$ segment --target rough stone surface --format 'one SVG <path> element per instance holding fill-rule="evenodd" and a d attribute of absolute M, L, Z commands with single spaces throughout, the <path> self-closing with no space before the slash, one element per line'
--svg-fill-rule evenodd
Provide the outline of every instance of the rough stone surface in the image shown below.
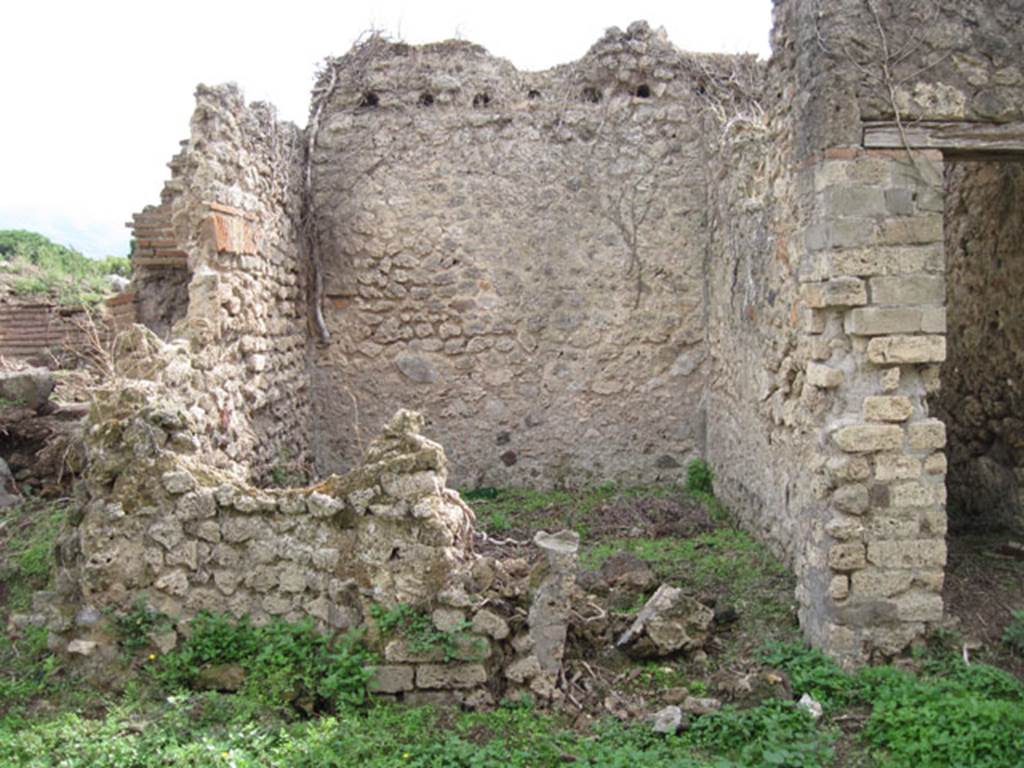
<path fill-rule="evenodd" d="M 651 725 L 651 730 L 655 733 L 666 735 L 674 735 L 684 728 L 684 714 L 680 706 L 670 705 L 650 715 Z"/>
<path fill-rule="evenodd" d="M 7 403 L 19 405 L 35 411 L 47 403 L 55 385 L 52 373 L 47 368 L 27 368 L 22 370 L 8 371 L 0 371 L 0 399 Z"/>
<path fill-rule="evenodd" d="M 181 616 L 213 603 L 258 616 L 310 614 L 335 627 L 359 622 L 361 600 L 413 600 L 470 614 L 478 575 L 466 554 L 472 515 L 450 490 L 430 442 L 365 446 L 400 406 L 423 409 L 452 453 L 454 478 L 466 486 L 676 480 L 689 460 L 701 455 L 715 467 L 716 491 L 797 573 L 800 620 L 807 638 L 849 663 L 899 651 L 938 619 L 946 521 L 945 470 L 950 470 L 953 511 L 986 505 L 1009 525 L 1020 519 L 1018 284 L 1020 169 L 997 158 L 943 151 L 942 142 L 982 133 L 1018 136 L 1024 115 L 1023 34 L 1017 2 L 781 0 L 775 5 L 774 60 L 683 54 L 644 22 L 609 31 L 580 61 L 540 73 L 523 73 L 468 42 L 413 47 L 372 38 L 324 65 L 306 130 L 278 122 L 267 104 L 246 105 L 236 89 L 199 87 L 190 140 L 175 158 L 159 204 L 133 217 L 135 315 L 169 342 L 132 330 L 117 345 L 122 375 L 154 385 L 124 393 L 144 415 L 128 417 L 112 400 L 98 405 L 97 422 L 115 421 L 142 472 L 121 472 L 129 458 L 110 447 L 89 457 L 92 487 L 79 527 L 89 566 L 68 536 L 63 583 L 96 604 L 152 586 L 166 610 Z M 534 649 L 530 630 L 515 626 L 507 648 L 512 681 L 551 696 L 552 649 Z M 321 472 L 353 468 L 352 483 L 258 493 L 251 482 L 296 477 L 311 458 Z M 894 577 L 914 568 L 929 576 L 892 595 L 858 596 L 859 572 Z M 197 487 L 170 491 L 159 480 L 184 461 Z M 906 131 L 894 147 L 873 148 L 898 115 Z M 904 52 L 890 61 L 892 90 L 870 75 L 887 52 Z M 565 599 L 554 570 L 534 574 L 551 588 L 554 606 Z M 466 583 L 439 585 L 465 567 Z"/>
<path fill-rule="evenodd" d="M 685 594 L 680 589 L 663 584 L 641 609 L 632 625 L 617 641 L 617 645 L 638 656 L 665 656 L 678 652 L 692 652 L 702 647 L 707 637 L 707 633 L 714 616 L 713 611 Z"/>

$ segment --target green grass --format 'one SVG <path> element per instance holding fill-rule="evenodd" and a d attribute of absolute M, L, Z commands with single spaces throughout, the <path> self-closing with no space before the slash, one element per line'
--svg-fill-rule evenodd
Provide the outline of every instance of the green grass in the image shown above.
<path fill-rule="evenodd" d="M 723 527 L 688 539 L 676 538 L 634 538 L 608 539 L 582 549 L 581 566 L 588 569 L 597 569 L 610 556 L 620 551 L 628 552 L 650 564 L 657 578 L 694 593 L 713 593 L 732 605 L 743 615 L 765 618 L 778 617 L 788 612 L 789 572 L 763 545 L 741 530 Z M 786 601 L 781 603 L 778 597 L 780 587 Z"/>
<path fill-rule="evenodd" d="M 22 230 L 0 230 L 0 264 L 11 277 L 11 287 L 17 295 L 51 295 L 64 304 L 95 304 L 110 292 L 108 279 L 110 275 L 130 276 L 130 264 L 127 258 L 110 256 L 100 260 L 89 259 L 74 249 L 59 245 L 36 233 Z"/>
<path fill-rule="evenodd" d="M 30 607 L 32 593 L 46 588 L 49 581 L 53 559 L 52 549 L 55 538 L 65 520 L 67 508 L 62 504 L 28 501 L 2 511 L 0 515 L 5 536 L 0 535 L 3 550 L 0 554 L 0 579 L 6 587 L 5 611 L 9 613 L 24 612 Z"/>
<path fill-rule="evenodd" d="M 91 720 L 66 712 L 16 730 L 0 727 L 0 764 L 33 768 L 135 768 L 193 766 L 259 766 L 297 768 L 429 766 L 433 768 L 521 768 L 570 764 L 595 768 L 676 767 L 715 766 L 719 768 L 758 765 L 821 766 L 828 757 L 829 732 L 815 727 L 808 717 L 794 707 L 778 703 L 740 713 L 730 711 L 701 719 L 703 723 L 678 737 L 658 737 L 642 725 L 625 726 L 614 721 L 602 722 L 588 734 L 571 731 L 561 719 L 528 706 L 503 706 L 490 713 L 442 713 L 429 708 L 403 709 L 387 706 L 343 710 L 332 716 L 294 723 L 252 721 L 242 698 L 208 694 L 189 699 L 175 698 L 166 703 L 115 707 L 103 718 Z"/>
<path fill-rule="evenodd" d="M 756 658 L 736 658 L 746 669 L 773 667 L 787 674 L 794 698 L 807 692 L 824 705 L 825 717 L 817 723 L 792 702 L 770 699 L 743 710 L 733 706 L 693 719 L 679 736 L 657 737 L 641 719 L 625 725 L 609 718 L 583 727 L 523 700 L 478 713 L 384 705 L 367 696 L 364 685 L 375 659 L 356 634 L 330 644 L 307 624 L 276 621 L 260 628 L 219 615 L 201 614 L 175 651 L 150 659 L 149 635 L 166 621 L 141 602 L 110 624 L 123 648 L 124 690 L 100 692 L 75 679 L 47 649 L 45 629 L 33 628 L 0 642 L 0 766 L 43 768 L 327 767 L 517 768 L 570 765 L 598 768 L 734 768 L 760 766 L 823 768 L 834 764 L 904 768 L 1024 768 L 1024 686 L 1008 672 L 983 664 L 964 665 L 950 639 L 937 638 L 907 666 L 877 666 L 847 673 L 824 655 L 796 642 L 764 644 Z M 611 539 L 584 545 L 583 563 L 593 568 L 622 548 L 649 562 L 655 571 L 695 592 L 706 590 L 726 595 L 765 637 L 784 623 L 780 609 L 755 605 L 758 599 L 781 606 L 791 578 L 761 545 L 738 529 L 724 527 L 687 539 Z M 0 618 L 29 606 L 32 591 L 47 586 L 53 540 L 66 513 L 63 507 L 36 503 L 0 514 L 0 565 L 6 590 Z M 646 695 L 653 710 L 664 688 L 685 687 L 694 695 L 716 695 L 715 678 L 699 666 L 667 660 L 644 663 L 622 692 Z M 398 607 L 375 616 L 382 633 L 440 643 L 421 614 Z M 246 680 L 237 695 L 196 691 L 198 674 L 211 664 L 239 664 Z M 573 513 L 590 508 L 620 491 L 599 490 L 569 497 Z M 542 519 L 556 494 L 511 494 Z M 838 723 L 861 725 L 841 737 Z M 512 504 L 503 491 L 491 501 Z M 513 515 L 511 506 L 492 509 Z"/>

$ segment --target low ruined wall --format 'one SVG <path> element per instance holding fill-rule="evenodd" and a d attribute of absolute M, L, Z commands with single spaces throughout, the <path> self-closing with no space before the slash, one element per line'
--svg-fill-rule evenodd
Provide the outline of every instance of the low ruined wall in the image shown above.
<path fill-rule="evenodd" d="M 538 74 L 524 74 L 469 44 L 455 42 L 417 48 L 373 40 L 330 65 L 317 86 L 323 109 L 313 158 L 314 196 L 330 343 L 313 357 L 314 451 L 322 472 L 350 466 L 360 458 L 360 431 L 374 430 L 399 403 L 424 410 L 450 451 L 455 482 L 465 485 L 540 485 L 679 480 L 686 462 L 704 451 L 708 351 L 705 340 L 704 260 L 708 241 L 706 152 L 702 134 L 708 103 L 730 106 L 745 96 L 731 81 L 756 84 L 760 69 L 749 57 L 689 57 L 640 23 L 625 33 L 614 29 L 579 63 Z"/>
<path fill-rule="evenodd" d="M 424 420 L 417 414 L 400 410 L 367 449 L 365 463 L 347 475 L 330 477 L 312 487 L 264 491 L 210 465 L 200 420 L 179 386 L 150 380 L 118 378 L 96 391 L 84 431 L 84 470 L 78 491 L 83 503 L 57 541 L 54 591 L 35 594 L 32 615 L 15 617 L 18 625 L 43 624 L 50 630 L 50 647 L 83 660 L 91 674 L 108 677 L 119 650 L 113 619 L 140 604 L 170 619 L 172 628 L 157 630 L 147 639 L 162 652 L 172 651 L 196 614 L 205 611 L 247 617 L 258 625 L 277 617 L 292 622 L 310 618 L 328 636 L 362 626 L 368 643 L 383 657 L 369 686 L 380 695 L 415 702 L 446 700 L 473 706 L 488 704 L 507 692 L 524 689 L 544 698 L 555 698 L 575 580 L 578 535 L 569 532 L 535 537 L 539 557 L 532 571 L 524 560 L 509 563 L 473 555 L 473 513 L 446 484 L 446 460 L 442 447 L 419 434 Z M 439 632 L 450 634 L 453 647 L 420 647 L 378 626 L 372 606 L 386 610 L 402 606 L 428 615 Z M 175 356 L 154 336 L 134 332 L 167 356 Z M 182 369 L 191 360 L 179 345 L 175 365 Z"/>
<path fill-rule="evenodd" d="M 949 444 L 949 512 L 951 525 L 963 527 L 999 527 L 1024 528 L 1024 317 L 1020 303 L 1020 288 L 1024 280 L 1024 162 L 957 160 L 946 165 L 945 235 L 947 263 L 948 355 L 941 372 L 942 390 L 931 399 L 937 414 L 947 425 Z"/>

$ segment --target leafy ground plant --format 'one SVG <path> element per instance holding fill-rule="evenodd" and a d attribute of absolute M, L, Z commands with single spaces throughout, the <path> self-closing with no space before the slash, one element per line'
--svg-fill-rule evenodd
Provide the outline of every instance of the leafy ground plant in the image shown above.
<path fill-rule="evenodd" d="M 358 632 L 332 640 L 317 631 L 310 620 L 293 623 L 277 620 L 258 627 L 243 619 L 237 622 L 223 614 L 201 613 L 191 623 L 191 634 L 180 647 L 156 660 L 154 674 L 156 679 L 172 690 L 190 690 L 195 688 L 205 670 L 226 665 L 237 665 L 243 674 L 242 690 L 246 695 L 274 707 L 300 701 L 307 710 L 358 705 L 366 700 L 366 684 L 373 671 L 375 657 L 363 647 Z"/>

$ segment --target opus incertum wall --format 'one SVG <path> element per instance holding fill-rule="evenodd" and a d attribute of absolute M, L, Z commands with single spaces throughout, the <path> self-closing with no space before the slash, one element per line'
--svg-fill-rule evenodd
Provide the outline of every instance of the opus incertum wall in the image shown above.
<path fill-rule="evenodd" d="M 546 485 L 677 480 L 692 457 L 707 456 L 716 471 L 718 492 L 797 570 L 802 624 L 811 640 L 850 662 L 899 650 L 942 618 L 948 469 L 953 492 L 980 477 L 1010 501 L 999 519 L 1020 522 L 1016 493 L 1021 451 L 1014 407 L 1020 357 L 1010 352 L 986 360 L 977 347 L 991 338 L 1011 350 L 1019 334 L 1008 309 L 1016 278 L 1020 210 L 990 202 L 1019 196 L 1018 158 L 1024 147 L 1022 33 L 1015 2 L 777 1 L 772 59 L 684 54 L 643 23 L 611 30 L 578 63 L 526 74 L 469 43 L 453 42 L 415 47 L 374 38 L 324 64 L 305 131 L 275 121 L 266 105 L 245 106 L 236 90 L 200 88 L 192 130 L 158 212 L 173 235 L 163 245 L 184 256 L 188 300 L 141 262 L 135 282 L 139 305 L 192 345 L 197 421 L 216 463 L 259 478 L 283 462 L 312 460 L 321 474 L 358 465 L 367 440 L 399 406 L 420 409 L 447 450 L 456 485 Z"/>

